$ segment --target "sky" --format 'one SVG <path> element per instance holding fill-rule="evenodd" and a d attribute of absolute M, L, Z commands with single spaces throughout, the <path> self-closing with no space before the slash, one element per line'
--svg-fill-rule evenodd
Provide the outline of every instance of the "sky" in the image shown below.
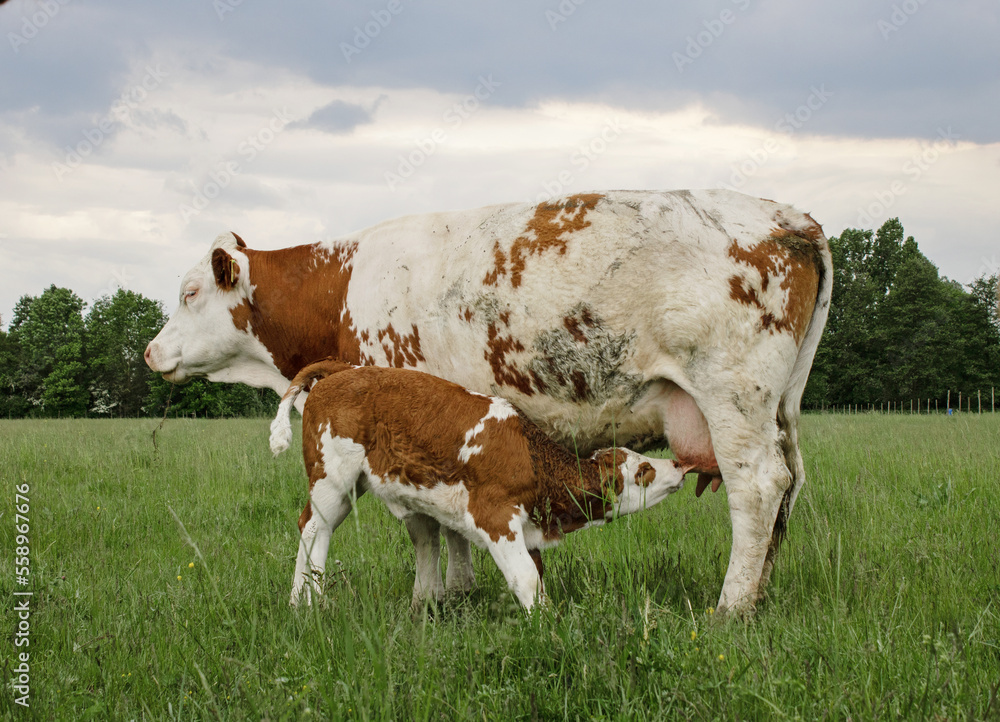
<path fill-rule="evenodd" d="M 181 277 L 205 254 L 217 233 L 236 230 L 252 248 L 269 249 L 330 239 L 401 215 L 543 199 L 563 193 L 615 189 L 729 188 L 791 204 L 813 215 L 830 237 L 848 228 L 875 228 L 895 216 L 943 274 L 962 283 L 1000 271 L 1000 5 L 994 0 L 853 0 L 823 4 L 788 0 L 618 0 L 515 0 L 485 3 L 403 0 L 343 3 L 198 0 L 164 3 L 117 0 L 9 0 L 0 7 L 0 322 L 6 329 L 18 297 L 39 294 L 51 284 L 70 288 L 89 303 L 122 287 L 161 301 L 169 314 L 176 308 Z"/>

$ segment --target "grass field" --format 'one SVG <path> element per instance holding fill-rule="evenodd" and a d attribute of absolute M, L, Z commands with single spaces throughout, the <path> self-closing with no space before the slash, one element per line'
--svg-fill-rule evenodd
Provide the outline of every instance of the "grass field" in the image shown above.
<path fill-rule="evenodd" d="M 1 580 L 4 634 L 2 716 L 65 720 L 532 719 L 1000 719 L 1000 417 L 806 416 L 802 435 L 808 482 L 794 512 L 765 603 L 753 622 L 715 623 L 712 613 L 728 560 L 730 534 L 724 490 L 695 499 L 693 483 L 653 510 L 574 535 L 544 556 L 551 608 L 528 616 L 517 608 L 492 560 L 476 550 L 477 590 L 469 597 L 413 619 L 408 610 L 413 577 L 412 551 L 402 525 L 369 496 L 332 538 L 329 594 L 313 609 L 293 610 L 287 605 L 306 484 L 300 455 L 270 458 L 266 420 L 201 421 L 168 420 L 152 445 L 153 421 L 0 421 L 0 542 L 5 562 Z M 30 484 L 31 646 L 15 648 L 14 507 L 17 484 Z M 30 711 L 14 705 L 14 652 L 30 649 Z"/>

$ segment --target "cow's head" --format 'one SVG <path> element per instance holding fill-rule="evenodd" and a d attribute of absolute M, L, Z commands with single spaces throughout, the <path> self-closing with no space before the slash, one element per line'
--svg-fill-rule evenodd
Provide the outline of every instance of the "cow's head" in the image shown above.
<path fill-rule="evenodd" d="M 195 377 L 205 377 L 212 381 L 242 382 L 255 386 L 282 388 L 287 384 L 275 367 L 268 351 L 246 328 L 240 329 L 234 321 L 233 309 L 251 299 L 254 290 L 249 277 L 249 264 L 244 241 L 233 232 L 216 237 L 208 254 L 186 274 L 181 284 L 179 307 L 146 349 L 145 360 L 150 368 L 172 383 L 183 383 Z"/>

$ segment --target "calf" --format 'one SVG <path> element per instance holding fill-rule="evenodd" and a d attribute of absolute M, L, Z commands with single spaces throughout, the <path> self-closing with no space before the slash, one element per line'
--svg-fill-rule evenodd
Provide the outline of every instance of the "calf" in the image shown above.
<path fill-rule="evenodd" d="M 439 598 L 443 591 L 438 567 L 438 524 L 454 530 L 489 551 L 521 604 L 530 610 L 542 593 L 542 567 L 539 549 L 556 545 L 564 534 L 651 506 L 682 487 L 687 467 L 673 460 L 647 458 L 624 448 L 603 449 L 582 460 L 551 440 L 505 399 L 478 394 L 446 380 L 408 369 L 357 367 L 327 359 L 300 370 L 283 397 L 271 429 L 270 446 L 275 455 L 287 449 L 291 441 L 290 410 L 297 396 L 312 379 L 325 379 L 311 390 L 303 411 L 303 448 L 311 495 L 298 521 L 301 537 L 291 597 L 294 606 L 303 595 L 308 604 L 324 570 L 332 531 L 348 516 L 353 499 L 369 490 L 384 501 L 394 515 L 408 522 L 417 564 L 413 603 Z M 413 527 L 427 526 L 434 533 L 413 533 Z"/>

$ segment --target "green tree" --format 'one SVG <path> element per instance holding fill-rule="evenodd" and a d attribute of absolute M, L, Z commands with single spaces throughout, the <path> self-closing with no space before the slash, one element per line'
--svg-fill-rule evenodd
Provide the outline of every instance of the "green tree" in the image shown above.
<path fill-rule="evenodd" d="M 88 394 L 84 381 L 85 367 L 83 360 L 85 327 L 82 314 L 85 303 L 70 290 L 52 285 L 38 297 L 23 296 L 16 305 L 9 335 L 17 350 L 17 368 L 13 370 L 13 387 L 17 389 L 36 414 L 51 416 L 77 416 L 85 414 L 88 406 Z"/>
<path fill-rule="evenodd" d="M 149 401 L 151 373 L 143 358 L 145 347 L 167 320 L 161 304 L 132 291 L 119 289 L 112 297 L 104 296 L 95 301 L 86 320 L 88 357 L 87 362 L 90 380 L 91 408 L 92 413 L 131 416 L 143 414 Z"/>
<path fill-rule="evenodd" d="M 19 385 L 21 362 L 21 351 L 15 337 L 0 328 L 0 417 L 21 417 L 28 411 L 29 407 Z"/>
<path fill-rule="evenodd" d="M 879 361 L 882 392 L 871 401 L 884 401 L 942 396 L 954 381 L 947 364 L 941 362 L 949 351 L 950 331 L 954 322 L 949 305 L 949 292 L 939 277 L 937 268 L 919 252 L 903 262 L 897 270 L 889 293 L 874 319 L 882 352 Z"/>
<path fill-rule="evenodd" d="M 850 229 L 829 240 L 833 262 L 833 296 L 829 319 L 802 402 L 805 407 L 873 403 L 944 397 L 949 390 L 971 392 L 994 385 L 1000 373 L 1000 319 L 997 314 L 997 276 L 975 280 L 967 291 L 959 284 L 940 277 L 937 268 L 921 252 L 913 237 L 906 237 L 898 218 L 886 221 L 877 231 Z"/>

